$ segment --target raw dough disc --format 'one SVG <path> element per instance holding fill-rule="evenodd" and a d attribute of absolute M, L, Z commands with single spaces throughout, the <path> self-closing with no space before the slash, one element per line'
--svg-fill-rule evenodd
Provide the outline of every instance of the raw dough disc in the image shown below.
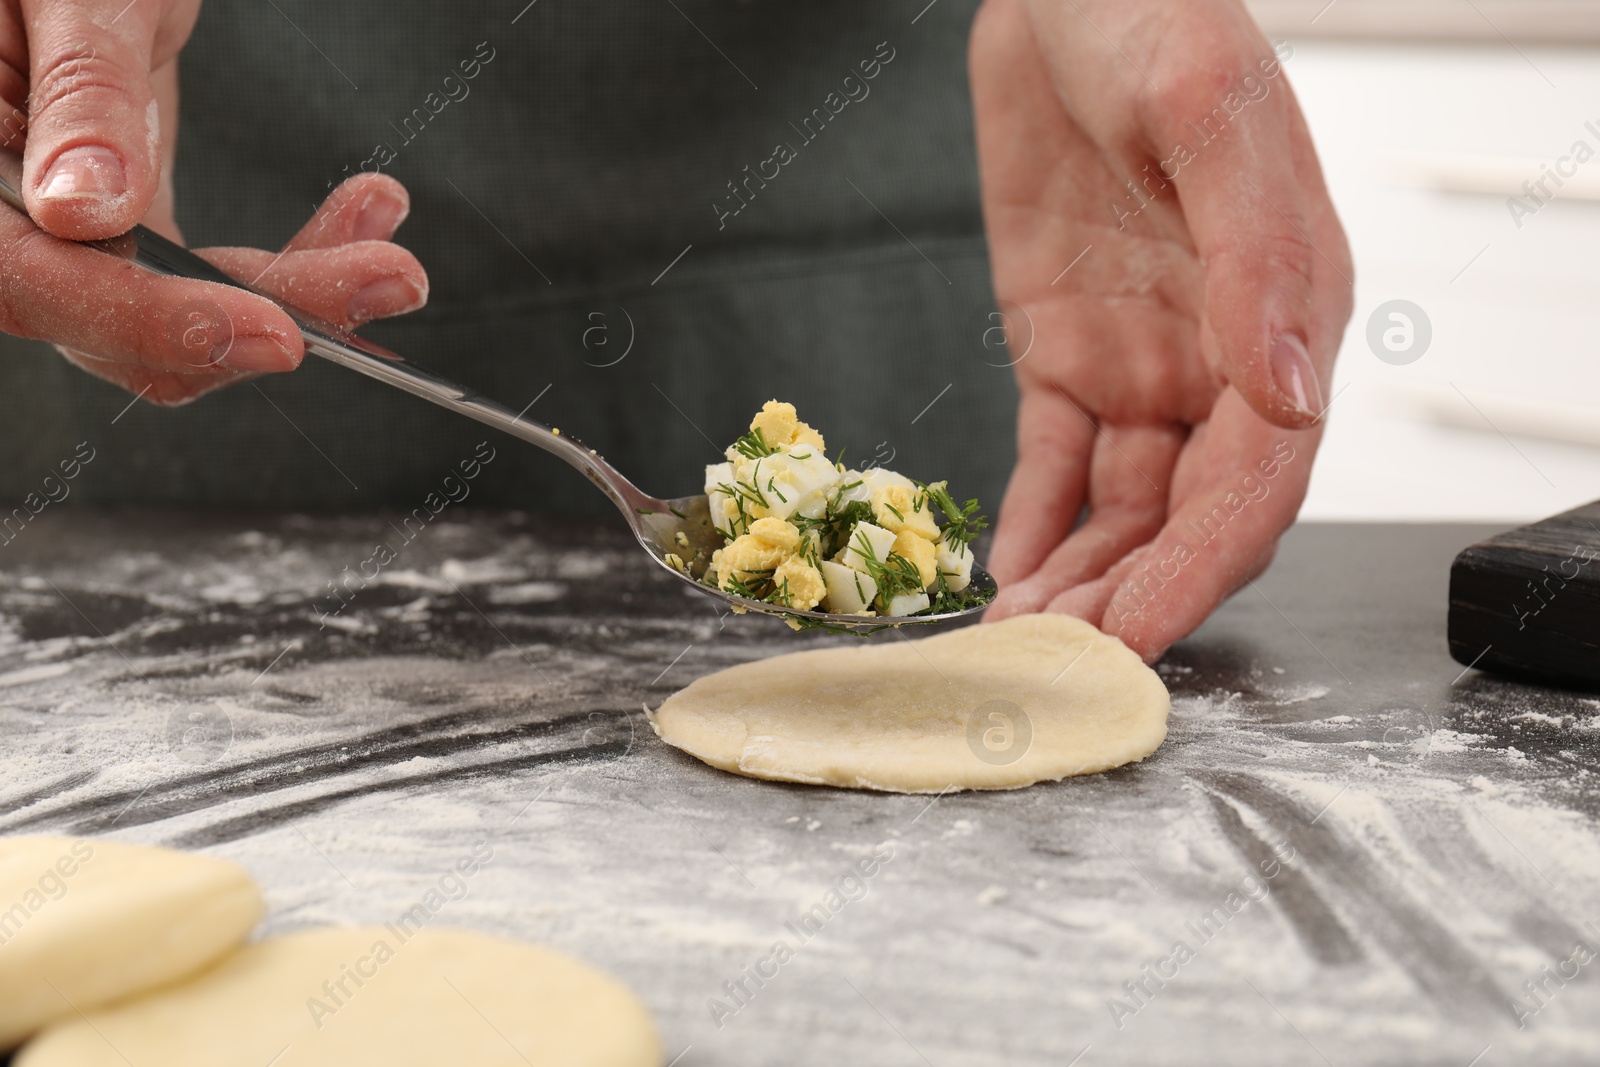
<path fill-rule="evenodd" d="M 128 1063 L 174 1067 L 344 1067 L 365 1063 L 387 1067 L 658 1067 L 663 1058 L 649 1015 L 626 987 L 593 968 L 544 948 L 459 930 L 390 927 L 322 928 L 251 944 L 191 981 L 53 1027 L 24 1048 L 15 1067 L 127 1067 Z"/>
<path fill-rule="evenodd" d="M 47 837 L 0 838 L 0 1050 L 10 1048 L 46 1023 L 185 976 L 208 964 L 247 936 L 264 911 L 260 894 L 248 875 L 234 864 L 211 857 L 100 840 Z"/>
<path fill-rule="evenodd" d="M 1038 613 L 961 629 L 923 640 L 881 639 L 875 645 L 794 653 L 734 667 L 697 680 L 662 704 L 652 720 L 661 739 L 720 769 L 760 778 L 899 792 L 938 792 L 948 789 L 1008 789 L 1113 768 L 1149 755 L 1164 739 L 1170 697 L 1157 675 L 1120 641 L 1073 617 Z"/>

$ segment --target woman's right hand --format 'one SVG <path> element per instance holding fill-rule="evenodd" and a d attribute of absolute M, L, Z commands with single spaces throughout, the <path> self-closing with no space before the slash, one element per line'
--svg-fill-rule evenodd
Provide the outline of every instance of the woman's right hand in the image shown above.
<path fill-rule="evenodd" d="M 77 242 L 116 236 L 139 223 L 181 242 L 173 217 L 171 174 L 177 118 L 177 56 L 194 25 L 200 0 L 2 0 L 0 9 L 0 145 L 24 155 L 23 191 L 29 217 L 0 205 L 0 331 L 53 343 L 74 363 L 157 404 L 180 404 L 235 380 L 296 368 L 305 354 L 298 327 L 270 300 L 221 284 L 161 276 Z M 337 187 L 303 229 L 278 253 L 238 247 L 197 250 L 200 255 L 255 288 L 346 327 L 416 309 L 427 301 L 427 275 L 413 255 L 388 241 L 410 209 L 405 189 L 390 177 L 362 173 Z"/>

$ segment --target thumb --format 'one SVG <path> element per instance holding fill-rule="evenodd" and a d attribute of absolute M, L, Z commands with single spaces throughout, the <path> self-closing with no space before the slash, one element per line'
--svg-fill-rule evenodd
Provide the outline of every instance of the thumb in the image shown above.
<path fill-rule="evenodd" d="M 116 0 L 78 0 L 72 3 L 24 0 L 23 13 L 30 64 L 29 124 L 24 155 L 24 195 L 31 216 L 43 230 L 74 241 L 107 238 L 127 231 L 144 215 L 156 193 L 160 170 L 160 140 L 151 71 L 157 16 L 146 12 L 157 5 Z"/>

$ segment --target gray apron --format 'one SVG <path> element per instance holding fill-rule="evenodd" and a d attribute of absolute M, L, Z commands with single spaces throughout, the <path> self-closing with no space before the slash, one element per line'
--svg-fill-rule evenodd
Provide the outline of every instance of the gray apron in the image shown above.
<path fill-rule="evenodd" d="M 982 234 L 965 55 L 972 0 L 873 4 L 649 0 L 508 0 L 502 3 L 211 2 L 182 58 L 182 115 L 176 176 L 180 222 L 191 245 L 280 246 L 336 182 L 359 169 L 381 169 L 409 187 L 414 209 L 398 236 L 430 273 L 431 301 L 423 311 L 362 331 L 410 358 L 583 439 L 652 494 L 686 494 L 766 399 L 789 399 L 850 461 L 876 461 L 919 478 L 948 477 L 957 496 L 980 495 L 992 515 L 1013 456 L 1015 390 L 996 326 Z M 605 510 L 606 500 L 555 458 L 336 367 L 311 360 L 298 372 L 231 388 L 174 411 L 127 404 L 129 396 L 74 369 L 41 344 L 0 337 L 0 504 L 9 512 L 87 441 L 95 455 L 70 485 L 79 502 L 341 510 L 416 505 L 487 438 L 497 457 L 474 482 L 471 503 L 558 512 Z"/>

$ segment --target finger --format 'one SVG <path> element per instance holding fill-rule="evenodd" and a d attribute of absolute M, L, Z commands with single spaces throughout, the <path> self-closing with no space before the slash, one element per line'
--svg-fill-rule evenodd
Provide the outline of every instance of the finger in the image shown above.
<path fill-rule="evenodd" d="M 349 178 L 332 191 L 305 226 L 292 238 L 286 247 L 298 251 L 321 248 L 330 248 L 357 241 L 388 241 L 410 212 L 409 194 L 401 183 L 385 175 L 364 173 Z"/>
<path fill-rule="evenodd" d="M 1002 586 L 1021 580 L 1034 572 L 1052 549 L 1066 538 L 1079 518 L 1088 478 L 1094 427 L 1066 396 L 1051 388 L 1025 389 L 1019 405 L 1017 461 L 1002 502 L 989 565 L 990 572 Z"/>
<path fill-rule="evenodd" d="M 1003 589 L 987 613 L 993 619 L 1040 611 L 1067 590 L 1102 577 L 1107 569 L 1153 536 L 1166 518 L 1170 479 L 1186 433 L 1175 427 L 1133 427 L 1105 427 L 1095 441 L 1090 481 L 1089 521 L 1059 544 L 1039 568 L 1025 580 Z"/>
<path fill-rule="evenodd" d="M 335 248 L 274 254 L 253 248 L 212 248 L 197 252 L 204 258 L 255 288 L 329 321 L 349 328 L 374 319 L 412 312 L 426 303 L 428 288 L 426 273 L 413 255 L 397 245 L 379 241 L 364 241 Z"/>
<path fill-rule="evenodd" d="M 1093 594 L 1104 598 L 1099 625 L 1152 662 L 1174 642 L 1197 628 L 1214 608 L 1267 565 L 1279 536 L 1292 524 L 1306 490 L 1321 428 L 1291 432 L 1263 423 L 1234 390 L 1225 390 L 1195 463 L 1210 473 L 1177 504 L 1158 536 L 1111 569 Z M 1094 606 L 1081 598 L 1059 607 L 1081 610 Z"/>
<path fill-rule="evenodd" d="M 30 213 L 46 231 L 75 240 L 105 238 L 126 231 L 143 216 L 155 195 L 160 168 L 160 137 L 155 122 L 151 73 L 159 4 L 125 4 L 125 0 L 80 0 L 74 3 L 22 0 L 29 55 L 29 124 L 25 153 L 24 193 Z"/>
<path fill-rule="evenodd" d="M 19 152 L 24 148 L 28 119 L 28 47 L 26 31 L 21 20 L 21 13 L 11 4 L 0 5 L 0 146 Z"/>
<path fill-rule="evenodd" d="M 133 394 L 137 400 L 163 407 L 173 407 L 185 404 L 205 394 L 235 383 L 260 376 L 256 373 L 232 371 L 186 374 L 156 370 L 135 364 L 111 362 L 58 344 L 57 349 L 67 360 L 88 373 L 118 386 Z"/>
<path fill-rule="evenodd" d="M 1262 417 L 1285 428 L 1311 425 L 1326 407 L 1326 386 L 1344 321 L 1352 280 L 1349 252 L 1323 182 L 1320 166 L 1279 60 L 1241 8 L 1197 31 L 1202 38 L 1178 69 L 1164 72 L 1147 108 L 1146 122 L 1165 157 L 1162 173 L 1172 175 L 1183 213 L 1205 269 L 1205 308 L 1202 343 L 1209 359 Z M 1175 149 L 1186 145 L 1187 161 Z"/>
<path fill-rule="evenodd" d="M 112 361 L 179 373 L 221 373 L 229 369 L 260 372 L 291 370 L 299 365 L 304 350 L 297 326 L 280 308 L 263 298 L 229 286 L 159 275 L 90 247 L 54 238 L 11 209 L 0 209 L 0 331 L 61 344 Z"/>

